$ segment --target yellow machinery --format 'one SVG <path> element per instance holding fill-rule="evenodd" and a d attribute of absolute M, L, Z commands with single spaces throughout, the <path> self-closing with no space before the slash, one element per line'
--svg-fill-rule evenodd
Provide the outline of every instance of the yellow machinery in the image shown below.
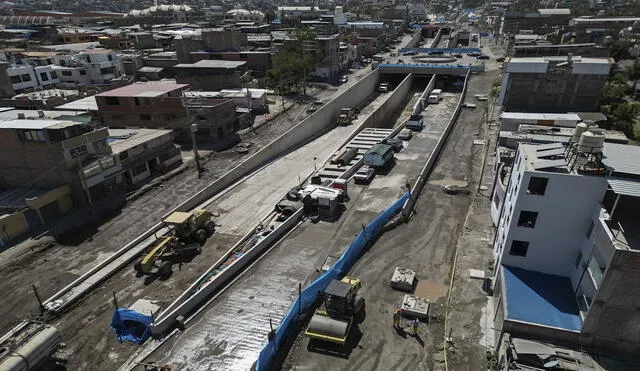
<path fill-rule="evenodd" d="M 340 281 L 334 280 L 328 285 L 323 294 L 324 298 L 323 306 L 316 310 L 314 315 L 311 319 L 305 335 L 313 339 L 336 343 L 343 345 L 347 340 L 352 326 L 356 319 L 364 310 L 364 299 L 358 296 L 358 292 L 361 287 L 361 282 L 359 278 L 346 276 Z"/>
<path fill-rule="evenodd" d="M 163 221 L 169 232 L 157 239 L 147 252 L 143 258 L 134 265 L 134 268 L 139 275 L 149 275 L 156 274 L 163 278 L 168 277 L 171 273 L 174 260 L 179 259 L 182 254 L 188 251 L 196 250 L 200 251 L 201 247 L 215 230 L 215 225 L 210 211 L 201 209 L 197 209 L 190 212 L 174 212 L 167 217 Z"/>

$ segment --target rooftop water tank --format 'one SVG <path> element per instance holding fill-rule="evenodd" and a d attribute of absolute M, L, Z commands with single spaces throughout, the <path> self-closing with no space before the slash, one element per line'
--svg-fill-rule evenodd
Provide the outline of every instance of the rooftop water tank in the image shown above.
<path fill-rule="evenodd" d="M 585 122 L 581 122 L 576 125 L 571 140 L 572 143 L 578 143 L 582 134 L 588 130 L 588 126 Z"/>
<path fill-rule="evenodd" d="M 585 153 L 590 153 L 592 154 L 601 153 L 603 149 L 605 140 L 605 136 L 603 131 L 599 130 L 592 129 L 583 133 L 580 138 L 578 146 L 578 152 Z"/>

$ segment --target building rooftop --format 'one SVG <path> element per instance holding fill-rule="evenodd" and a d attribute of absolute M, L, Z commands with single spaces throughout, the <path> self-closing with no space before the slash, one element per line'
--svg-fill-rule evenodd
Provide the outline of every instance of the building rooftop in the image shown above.
<path fill-rule="evenodd" d="M 566 8 L 547 8 L 543 9 L 538 9 L 538 12 L 543 15 L 569 15 L 571 14 L 571 10 Z"/>
<path fill-rule="evenodd" d="M 541 143 L 557 143 L 568 144 L 574 132 L 574 128 L 552 126 L 520 124 L 517 131 L 501 130 L 499 134 L 500 144 L 503 145 L 503 140 L 513 139 L 519 142 L 527 142 L 532 144 Z M 623 132 L 612 130 L 602 130 L 605 136 L 605 142 L 626 144 L 630 141 Z M 507 147 L 511 148 L 515 148 L 515 142 L 510 146 L 507 142 Z"/>
<path fill-rule="evenodd" d="M 55 120 L 62 116 L 74 116 L 81 115 L 87 113 L 86 111 L 67 111 L 35 110 L 11 109 L 11 107 L 6 107 L 10 109 L 0 111 L 0 121 L 11 120 L 19 119 L 18 115 L 24 115 L 25 118 L 30 119 L 39 119 L 41 114 L 43 119 L 51 119 Z"/>
<path fill-rule="evenodd" d="M 580 17 L 578 18 L 574 18 L 570 20 L 573 22 L 578 23 L 601 22 L 629 22 L 640 21 L 640 17 L 612 17 L 600 18 Z"/>
<path fill-rule="evenodd" d="M 554 61 L 557 62 L 563 62 L 568 60 L 568 56 L 542 56 L 538 57 L 511 57 L 507 63 L 546 63 Z M 612 62 L 607 58 L 596 58 L 590 57 L 572 56 L 572 63 L 606 64 L 608 65 Z"/>
<path fill-rule="evenodd" d="M 603 164 L 609 171 L 616 173 L 622 173 L 636 176 L 640 176 L 640 146 L 627 145 L 612 143 L 604 143 L 602 162 Z"/>
<path fill-rule="evenodd" d="M 107 139 L 111 147 L 114 154 L 120 153 L 144 143 L 150 142 L 156 138 L 172 133 L 172 130 L 154 129 L 136 128 L 134 129 L 108 129 L 109 137 Z"/>
<path fill-rule="evenodd" d="M 213 60 L 201 60 L 196 63 L 190 64 L 178 64 L 173 67 L 176 68 L 204 68 L 227 69 L 234 69 L 246 65 L 246 62 L 242 61 Z"/>
<path fill-rule="evenodd" d="M 27 129 L 38 130 L 48 128 L 52 129 L 55 128 L 63 128 L 69 126 L 73 126 L 78 125 L 78 122 L 58 120 L 46 119 L 17 119 L 13 120 L 8 120 L 0 121 L 0 129 Z"/>
<path fill-rule="evenodd" d="M 89 96 L 84 98 L 83 98 L 58 106 L 54 107 L 56 110 L 61 109 L 59 110 L 82 111 L 99 111 L 95 96 Z"/>
<path fill-rule="evenodd" d="M 536 113 L 514 112 L 504 112 L 500 114 L 500 118 L 509 119 L 515 119 L 538 120 L 571 120 L 580 121 L 580 116 L 575 113 Z"/>
<path fill-rule="evenodd" d="M 147 82 L 145 83 L 137 83 L 104 92 L 96 95 L 96 96 L 135 97 L 157 97 L 174 91 L 183 89 L 189 86 L 188 84 L 180 84 L 161 82 Z"/>
<path fill-rule="evenodd" d="M 509 320 L 528 323 L 571 331 L 580 331 L 582 327 L 582 322 L 569 278 L 536 272 L 502 265 L 505 318 Z"/>

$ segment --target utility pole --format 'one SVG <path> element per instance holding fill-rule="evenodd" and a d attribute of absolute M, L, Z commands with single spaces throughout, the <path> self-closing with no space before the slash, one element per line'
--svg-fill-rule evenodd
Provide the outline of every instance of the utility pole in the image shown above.
<path fill-rule="evenodd" d="M 188 105 L 185 99 L 185 90 L 182 93 L 182 103 L 184 108 L 186 112 L 187 120 L 187 126 L 188 124 L 192 141 L 192 145 L 198 178 L 200 178 L 202 170 L 200 164 L 200 162 L 195 135 L 198 129 L 198 125 L 192 122 L 191 113 Z"/>
<path fill-rule="evenodd" d="M 197 124 L 193 123 L 190 126 L 190 132 L 191 134 L 193 151 L 194 155 L 198 177 L 199 179 L 201 176 L 201 170 L 199 156 L 196 142 L 195 133 L 197 132 L 198 128 Z"/>

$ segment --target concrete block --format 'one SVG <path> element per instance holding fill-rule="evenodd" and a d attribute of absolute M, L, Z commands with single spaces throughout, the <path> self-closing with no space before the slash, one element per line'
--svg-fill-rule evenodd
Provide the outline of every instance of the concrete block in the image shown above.
<path fill-rule="evenodd" d="M 412 295 L 407 294 L 404 297 L 401 308 L 402 314 L 408 317 L 416 317 L 423 320 L 427 320 L 428 318 L 429 304 L 428 300 Z"/>
<path fill-rule="evenodd" d="M 408 269 L 404 268 L 396 267 L 391 280 L 391 287 L 401 291 L 412 292 L 416 274 L 413 270 Z"/>

